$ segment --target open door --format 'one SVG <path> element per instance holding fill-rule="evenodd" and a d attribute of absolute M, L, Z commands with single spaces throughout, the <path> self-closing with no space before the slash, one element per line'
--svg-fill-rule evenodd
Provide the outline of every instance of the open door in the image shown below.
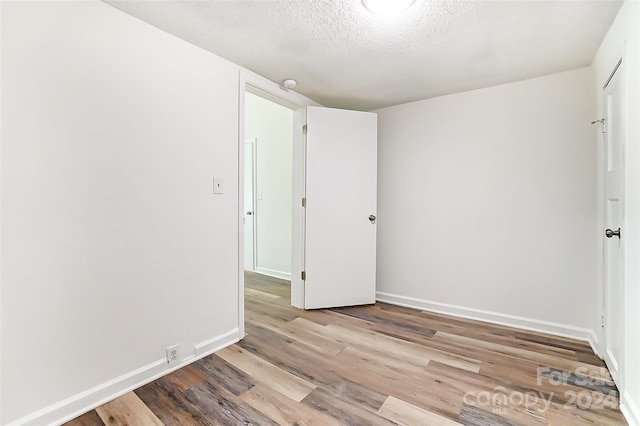
<path fill-rule="evenodd" d="M 375 303 L 376 244 L 377 168 L 377 114 L 370 113 L 308 106 L 306 110 L 306 152 L 304 226 L 304 278 L 304 308 L 309 309 Z"/>
<path fill-rule="evenodd" d="M 623 271 L 624 261 L 623 240 L 625 236 L 623 231 L 624 193 L 624 182 L 625 168 L 624 153 L 623 98 L 624 94 L 622 76 L 624 76 L 621 61 L 613 73 L 604 89 L 606 102 L 604 108 L 605 176 L 604 215 L 606 230 L 602 231 L 606 239 L 604 245 L 604 306 L 602 322 L 604 338 L 604 359 L 614 380 L 618 379 L 621 358 L 624 351 L 624 302 Z"/>

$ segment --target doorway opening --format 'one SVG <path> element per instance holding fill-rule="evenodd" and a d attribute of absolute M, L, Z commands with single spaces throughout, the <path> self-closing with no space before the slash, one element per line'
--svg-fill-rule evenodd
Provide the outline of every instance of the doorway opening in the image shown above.
<path fill-rule="evenodd" d="M 375 113 L 352 111 L 320 107 L 307 98 L 249 72 L 241 73 L 239 108 L 239 177 L 241 190 L 239 196 L 239 333 L 244 334 L 244 316 L 245 292 L 245 263 L 263 276 L 273 279 L 288 279 L 290 305 L 303 309 L 366 304 L 375 303 L 375 259 L 377 164 L 377 117 Z M 286 150 L 271 152 L 265 138 L 253 131 L 253 120 L 263 125 L 267 132 L 278 131 L 281 139 L 291 137 Z M 283 184 L 267 194 L 261 180 L 262 164 L 273 166 L 277 173 L 286 175 L 287 189 Z M 280 219 L 278 231 L 260 221 L 265 212 L 265 201 L 281 200 L 273 204 L 271 218 Z M 263 109 L 251 112 L 256 104 L 281 112 L 287 119 L 279 120 Z M 265 296 L 248 285 L 247 294 Z M 257 166 L 245 175 L 245 163 Z M 263 230 L 266 226 L 274 238 L 264 237 Z M 245 240 L 249 246 L 245 260 Z M 305 291 L 316 283 L 315 291 Z M 250 231 L 244 232 L 248 219 Z"/>
<path fill-rule="evenodd" d="M 292 178 L 293 114 L 293 110 L 246 90 L 245 94 L 244 155 L 244 260 L 245 270 L 267 276 L 289 281 L 291 280 L 292 238 Z"/>

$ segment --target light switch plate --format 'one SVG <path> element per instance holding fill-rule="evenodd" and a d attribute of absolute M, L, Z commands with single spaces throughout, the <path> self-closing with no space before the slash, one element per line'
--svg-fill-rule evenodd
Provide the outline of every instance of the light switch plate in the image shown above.
<path fill-rule="evenodd" d="M 223 194 L 224 190 L 224 182 L 223 178 L 214 176 L 213 179 L 213 193 L 216 194 Z"/>

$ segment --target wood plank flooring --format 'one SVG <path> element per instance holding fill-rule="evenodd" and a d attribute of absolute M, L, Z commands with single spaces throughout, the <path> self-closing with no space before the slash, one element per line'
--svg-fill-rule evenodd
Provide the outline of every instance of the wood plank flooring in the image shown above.
<path fill-rule="evenodd" d="M 288 282 L 251 273 L 246 273 L 246 337 L 240 342 L 125 395 L 68 423 L 72 426 L 119 425 L 330 425 L 627 425 L 618 408 L 618 392 L 605 366 L 585 342 L 423 312 L 381 303 L 371 306 L 305 311 L 289 307 L 290 291 Z"/>

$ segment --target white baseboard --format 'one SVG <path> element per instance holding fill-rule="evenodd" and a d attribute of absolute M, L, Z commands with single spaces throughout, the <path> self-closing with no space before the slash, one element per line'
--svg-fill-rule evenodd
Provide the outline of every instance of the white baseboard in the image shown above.
<path fill-rule="evenodd" d="M 277 278 L 291 281 L 291 273 L 260 267 L 256 267 L 255 272 L 261 274 Z"/>
<path fill-rule="evenodd" d="M 621 399 L 620 408 L 625 418 L 630 426 L 640 426 L 640 407 L 638 407 L 628 392 L 624 392 Z"/>
<path fill-rule="evenodd" d="M 235 328 L 225 333 L 195 345 L 195 355 L 183 360 L 180 364 L 169 367 L 165 358 L 153 362 L 75 395 L 40 410 L 22 418 L 14 421 L 6 426 L 25 426 L 60 425 L 120 396 L 213 353 L 240 340 L 239 329 Z"/>
<path fill-rule="evenodd" d="M 475 320 L 532 331 L 540 332 L 558 336 L 571 338 L 589 342 L 595 352 L 598 343 L 598 339 L 596 334 L 593 330 L 562 324 L 516 316 L 500 313 L 435 302 L 409 297 L 380 292 L 376 292 L 376 300 L 382 302 L 442 314 L 463 318 Z"/>

